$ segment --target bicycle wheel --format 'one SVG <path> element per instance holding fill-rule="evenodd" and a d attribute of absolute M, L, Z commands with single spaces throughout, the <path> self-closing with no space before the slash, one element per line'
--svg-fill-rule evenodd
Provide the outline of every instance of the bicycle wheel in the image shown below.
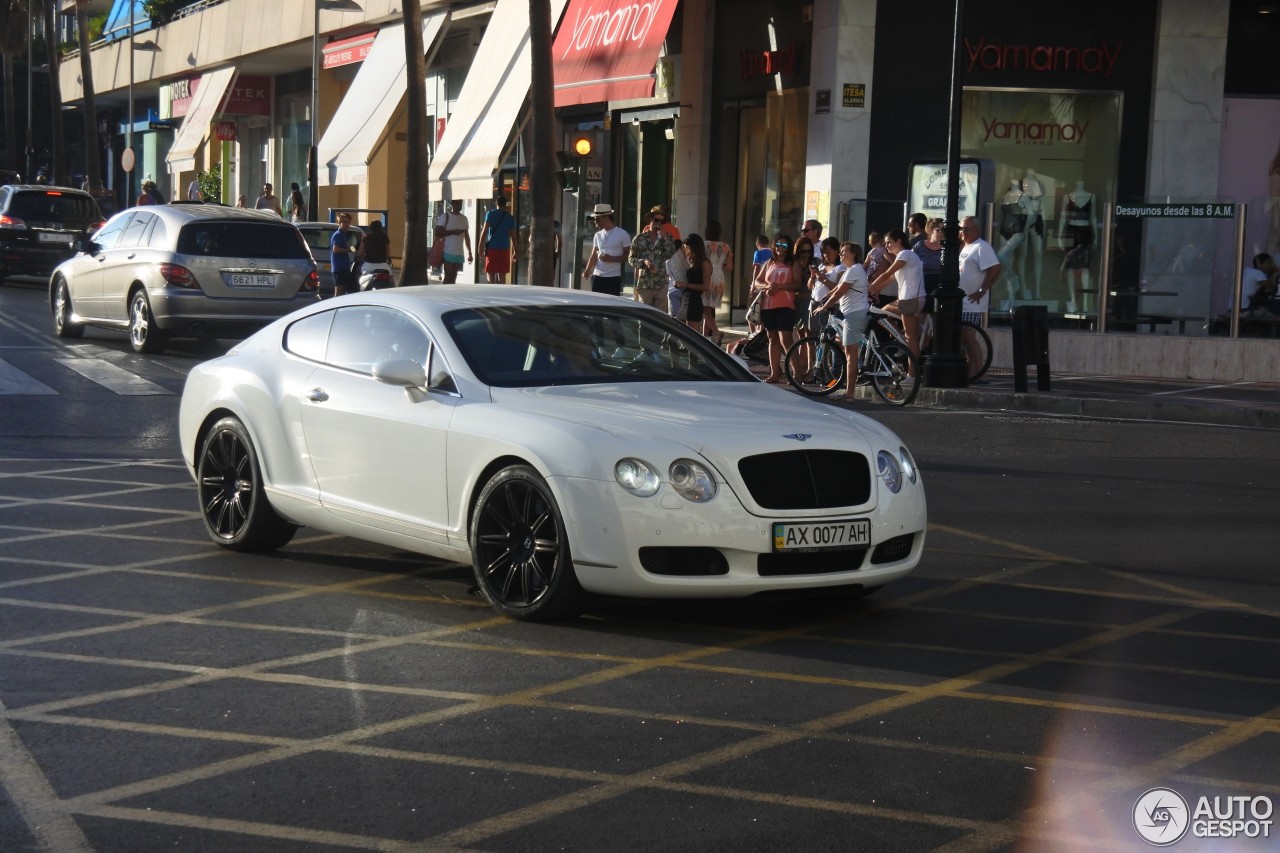
<path fill-rule="evenodd" d="M 884 402 L 897 406 L 905 406 L 915 398 L 919 387 L 919 371 L 914 354 L 907 348 L 895 342 L 879 345 L 869 356 L 872 379 L 874 389 Z"/>
<path fill-rule="evenodd" d="M 992 359 L 992 344 L 990 338 L 981 326 L 970 321 L 962 321 L 962 337 L 965 330 L 971 331 L 973 342 L 972 348 L 962 345 L 962 349 L 965 354 L 969 370 L 969 381 L 973 382 L 982 377 L 990 367 Z"/>
<path fill-rule="evenodd" d="M 791 385 L 804 394 L 814 396 L 828 396 L 840 386 L 845 370 L 845 359 L 842 351 L 832 343 L 824 343 L 818 336 L 808 336 L 794 343 L 784 354 L 784 371 Z"/>

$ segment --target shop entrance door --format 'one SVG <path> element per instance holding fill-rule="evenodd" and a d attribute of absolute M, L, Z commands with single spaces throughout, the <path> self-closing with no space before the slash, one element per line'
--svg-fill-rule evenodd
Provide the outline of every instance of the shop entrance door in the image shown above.
<path fill-rule="evenodd" d="M 798 237 L 804 214 L 808 88 L 769 93 L 762 102 L 743 102 L 738 109 L 737 159 L 739 165 L 732 207 L 734 222 L 733 239 L 736 262 L 730 285 L 730 304 L 736 308 L 744 308 L 750 301 L 751 259 L 755 251 L 755 237 L 763 233 L 770 241 L 779 233 L 788 234 L 793 241 Z"/>

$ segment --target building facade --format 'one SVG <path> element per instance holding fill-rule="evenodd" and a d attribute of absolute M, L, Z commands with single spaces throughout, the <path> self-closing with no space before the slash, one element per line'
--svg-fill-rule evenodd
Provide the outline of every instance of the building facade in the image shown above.
<path fill-rule="evenodd" d="M 1006 268 L 989 317 L 1001 359 L 1010 309 L 1040 304 L 1053 320 L 1055 366 L 1110 373 L 1272 379 L 1273 324 L 1254 322 L 1240 310 L 1240 266 L 1280 243 L 1280 81 L 1264 61 L 1280 30 L 1272 4 L 1234 0 L 1091 0 L 1033 11 L 1005 0 L 966 0 L 959 42 L 963 99 L 959 106 L 965 204 L 981 219 Z M 746 304 L 755 235 L 796 234 L 804 218 L 823 221 L 827 233 L 861 242 L 869 229 L 898 228 L 915 209 L 940 214 L 945 192 L 955 3 L 919 0 L 904 18 L 901 6 L 880 0 L 823 0 L 791 6 L 766 0 L 554 0 L 556 125 L 563 150 L 586 136 L 592 152 L 580 162 L 582 187 L 561 194 L 559 286 L 574 286 L 592 231 L 584 212 L 605 201 L 619 211 L 618 223 L 634 234 L 653 205 L 667 206 L 682 232 L 701 232 L 714 220 L 738 258 L 722 313 L 738 320 Z M 100 108 L 119 109 L 124 88 L 133 89 L 138 169 L 179 195 L 197 172 L 221 163 L 228 202 L 271 181 L 282 197 L 293 181 L 306 187 L 311 146 L 316 147 L 318 219 L 342 208 L 387 217 L 393 236 L 403 221 L 403 176 L 408 144 L 431 149 L 431 202 L 459 199 L 476 233 L 495 192 L 508 195 L 523 230 L 528 226 L 529 99 L 530 75 L 527 2 L 423 3 L 429 115 L 434 139 L 408 140 L 404 103 L 403 23 L 393 0 L 205 0 L 173 20 L 94 47 L 92 63 Z M 63 96 L 73 104 L 80 96 L 78 64 L 62 65 Z M 124 137 L 111 138 L 108 177 L 116 176 Z M 144 40 L 158 48 L 144 53 L 129 45 Z M 512 279 L 528 280 L 522 261 Z"/>

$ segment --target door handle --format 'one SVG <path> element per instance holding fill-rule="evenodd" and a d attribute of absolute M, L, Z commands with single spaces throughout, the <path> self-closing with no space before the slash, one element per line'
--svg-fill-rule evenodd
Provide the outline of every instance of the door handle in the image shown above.
<path fill-rule="evenodd" d="M 306 400 L 313 402 L 324 402 L 328 400 L 329 396 L 325 390 L 321 388 L 312 388 L 304 394 Z"/>
<path fill-rule="evenodd" d="M 127 257 L 127 259 L 131 260 L 135 258 L 136 257 L 136 253 L 130 253 Z"/>

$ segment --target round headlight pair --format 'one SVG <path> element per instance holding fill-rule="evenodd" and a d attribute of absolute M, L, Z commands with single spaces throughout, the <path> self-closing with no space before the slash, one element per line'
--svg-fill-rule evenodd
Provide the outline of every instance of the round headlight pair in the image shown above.
<path fill-rule="evenodd" d="M 877 465 L 878 473 L 882 481 L 891 492 L 896 494 L 901 490 L 904 480 L 914 484 L 917 479 L 917 470 L 913 459 L 905 447 L 900 447 L 896 457 L 892 452 L 881 450 L 877 455 Z"/>
<path fill-rule="evenodd" d="M 699 503 L 708 501 L 715 497 L 717 490 L 716 480 L 706 466 L 696 460 L 678 459 L 671 463 L 668 473 L 668 481 L 675 492 L 687 500 Z M 624 458 L 615 464 L 615 479 L 627 491 L 639 497 L 647 497 L 656 494 L 662 484 L 661 478 L 654 468 L 642 460 L 634 458 Z"/>

